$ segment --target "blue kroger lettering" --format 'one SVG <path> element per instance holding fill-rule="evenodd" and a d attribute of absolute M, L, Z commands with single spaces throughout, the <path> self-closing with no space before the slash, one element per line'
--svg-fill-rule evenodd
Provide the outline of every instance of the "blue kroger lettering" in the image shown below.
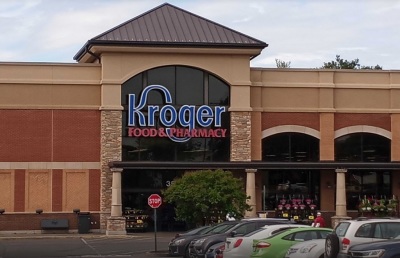
<path fill-rule="evenodd" d="M 184 105 L 177 111 L 172 104 L 172 97 L 167 88 L 161 85 L 148 85 L 143 91 L 140 97 L 138 105 L 135 107 L 136 99 L 136 94 L 129 94 L 128 99 L 129 100 L 128 107 L 128 126 L 136 126 L 149 127 L 157 125 L 155 119 L 158 112 L 161 125 L 168 127 L 173 127 L 177 122 L 183 127 L 188 128 L 189 131 L 195 129 L 196 123 L 202 127 L 207 127 L 213 125 L 216 127 L 222 127 L 222 122 L 221 115 L 226 111 L 226 107 L 221 106 L 217 106 L 213 109 L 206 105 L 200 106 L 196 112 L 196 107 L 193 105 Z M 153 105 L 148 105 L 147 110 L 147 120 L 145 114 L 141 111 L 146 105 L 148 94 L 151 90 L 157 90 L 161 92 L 165 99 L 165 105 L 161 107 Z M 172 140 L 178 142 L 187 142 L 191 137 L 176 137 L 174 134 L 176 130 L 170 131 L 175 128 L 166 128 L 165 131 L 167 136 Z"/>

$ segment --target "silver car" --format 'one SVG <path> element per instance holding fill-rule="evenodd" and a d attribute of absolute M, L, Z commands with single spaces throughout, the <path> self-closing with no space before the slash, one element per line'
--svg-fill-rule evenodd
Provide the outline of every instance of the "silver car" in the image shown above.
<path fill-rule="evenodd" d="M 386 240 L 384 239 L 393 239 L 400 235 L 400 219 L 388 218 L 374 219 L 361 218 L 354 220 L 345 220 L 340 222 L 335 228 L 333 233 L 327 236 L 325 243 L 325 258 L 347 258 L 349 248 L 357 244 Z"/>

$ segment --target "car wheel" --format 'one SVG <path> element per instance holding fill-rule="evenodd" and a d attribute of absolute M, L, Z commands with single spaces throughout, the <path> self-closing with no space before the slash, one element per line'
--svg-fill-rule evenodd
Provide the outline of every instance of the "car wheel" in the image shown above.
<path fill-rule="evenodd" d="M 339 239 L 337 235 L 335 234 L 329 234 L 326 239 L 325 244 L 325 257 L 328 258 L 336 258 L 339 252 Z"/>

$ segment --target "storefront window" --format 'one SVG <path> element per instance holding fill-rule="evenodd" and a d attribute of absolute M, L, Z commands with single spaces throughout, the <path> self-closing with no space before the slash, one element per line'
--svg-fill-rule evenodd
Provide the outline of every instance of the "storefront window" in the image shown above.
<path fill-rule="evenodd" d="M 274 210 L 281 204 L 293 204 L 293 200 L 300 200 L 300 203 L 295 204 L 314 205 L 318 208 L 320 203 L 319 198 L 319 173 L 314 171 L 302 170 L 293 170 L 291 171 L 268 171 L 265 175 L 265 206 L 267 210 Z"/>
<path fill-rule="evenodd" d="M 373 202 L 376 200 L 386 199 L 390 199 L 391 195 L 390 172 L 370 171 L 348 171 L 346 174 L 346 187 L 347 205 L 347 209 L 353 210 L 357 210 L 361 199 L 367 198 Z"/>
<path fill-rule="evenodd" d="M 166 87 L 172 95 L 172 105 L 178 109 L 183 105 L 196 105 L 196 107 L 203 105 L 207 105 L 212 108 L 215 106 L 226 106 L 227 110 L 229 106 L 229 85 L 224 82 L 213 75 L 199 69 L 183 66 L 166 66 L 156 68 L 146 71 L 131 78 L 122 85 L 121 94 L 121 102 L 124 109 L 122 119 L 123 124 L 122 155 L 122 161 L 229 161 L 230 155 L 230 139 L 229 135 L 230 127 L 230 116 L 228 112 L 222 113 L 222 128 L 226 129 L 225 137 L 196 138 L 192 138 L 188 141 L 179 143 L 172 141 L 168 138 L 154 137 L 128 137 L 127 114 L 128 94 L 134 94 L 139 97 L 143 89 L 149 85 L 161 85 Z M 161 94 L 156 91 L 151 91 L 147 100 L 148 104 L 159 105 L 164 105 L 164 100 Z M 208 129 L 216 129 L 212 124 Z M 154 128 L 158 128 L 162 125 L 158 124 Z M 143 113 L 147 113 L 146 106 Z M 139 98 L 135 99 L 138 103 Z"/>
<path fill-rule="evenodd" d="M 382 136 L 369 133 L 355 133 L 353 134 L 349 134 L 335 139 L 335 161 L 356 162 L 390 162 L 390 140 Z"/>
<path fill-rule="evenodd" d="M 263 139 L 263 153 L 262 151 L 263 161 L 292 162 L 319 161 L 319 141 L 318 139 L 308 135 L 299 133 L 280 133 Z"/>
<path fill-rule="evenodd" d="M 319 184 L 319 171 L 301 170 L 289 168 L 281 171 L 273 170 L 264 172 L 264 185 L 265 209 L 271 210 L 277 209 L 283 205 L 291 205 L 285 207 L 289 210 L 293 210 L 292 204 L 296 208 L 301 205 L 305 209 L 310 210 L 310 207 L 317 209 L 320 203 L 319 198 L 320 193 Z M 298 133 L 280 133 L 263 139 L 262 146 L 263 161 L 284 162 L 306 162 L 319 160 L 319 140 L 309 135 Z"/>
<path fill-rule="evenodd" d="M 369 133 L 355 133 L 342 136 L 335 140 L 335 157 L 336 161 L 349 162 L 390 162 L 390 140 L 382 136 Z M 391 175 L 389 171 L 348 170 L 346 174 L 346 187 L 347 209 L 354 210 L 358 210 L 358 205 L 361 199 L 366 198 L 372 200 L 379 200 L 387 198 L 391 198 L 391 190 L 390 179 Z"/>

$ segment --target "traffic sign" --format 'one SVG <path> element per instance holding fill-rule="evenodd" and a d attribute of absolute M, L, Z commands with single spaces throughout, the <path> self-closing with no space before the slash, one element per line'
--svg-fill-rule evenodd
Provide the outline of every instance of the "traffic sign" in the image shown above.
<path fill-rule="evenodd" d="M 151 208 L 155 209 L 160 207 L 162 203 L 162 199 L 160 195 L 156 194 L 151 194 L 148 198 L 148 204 Z"/>

